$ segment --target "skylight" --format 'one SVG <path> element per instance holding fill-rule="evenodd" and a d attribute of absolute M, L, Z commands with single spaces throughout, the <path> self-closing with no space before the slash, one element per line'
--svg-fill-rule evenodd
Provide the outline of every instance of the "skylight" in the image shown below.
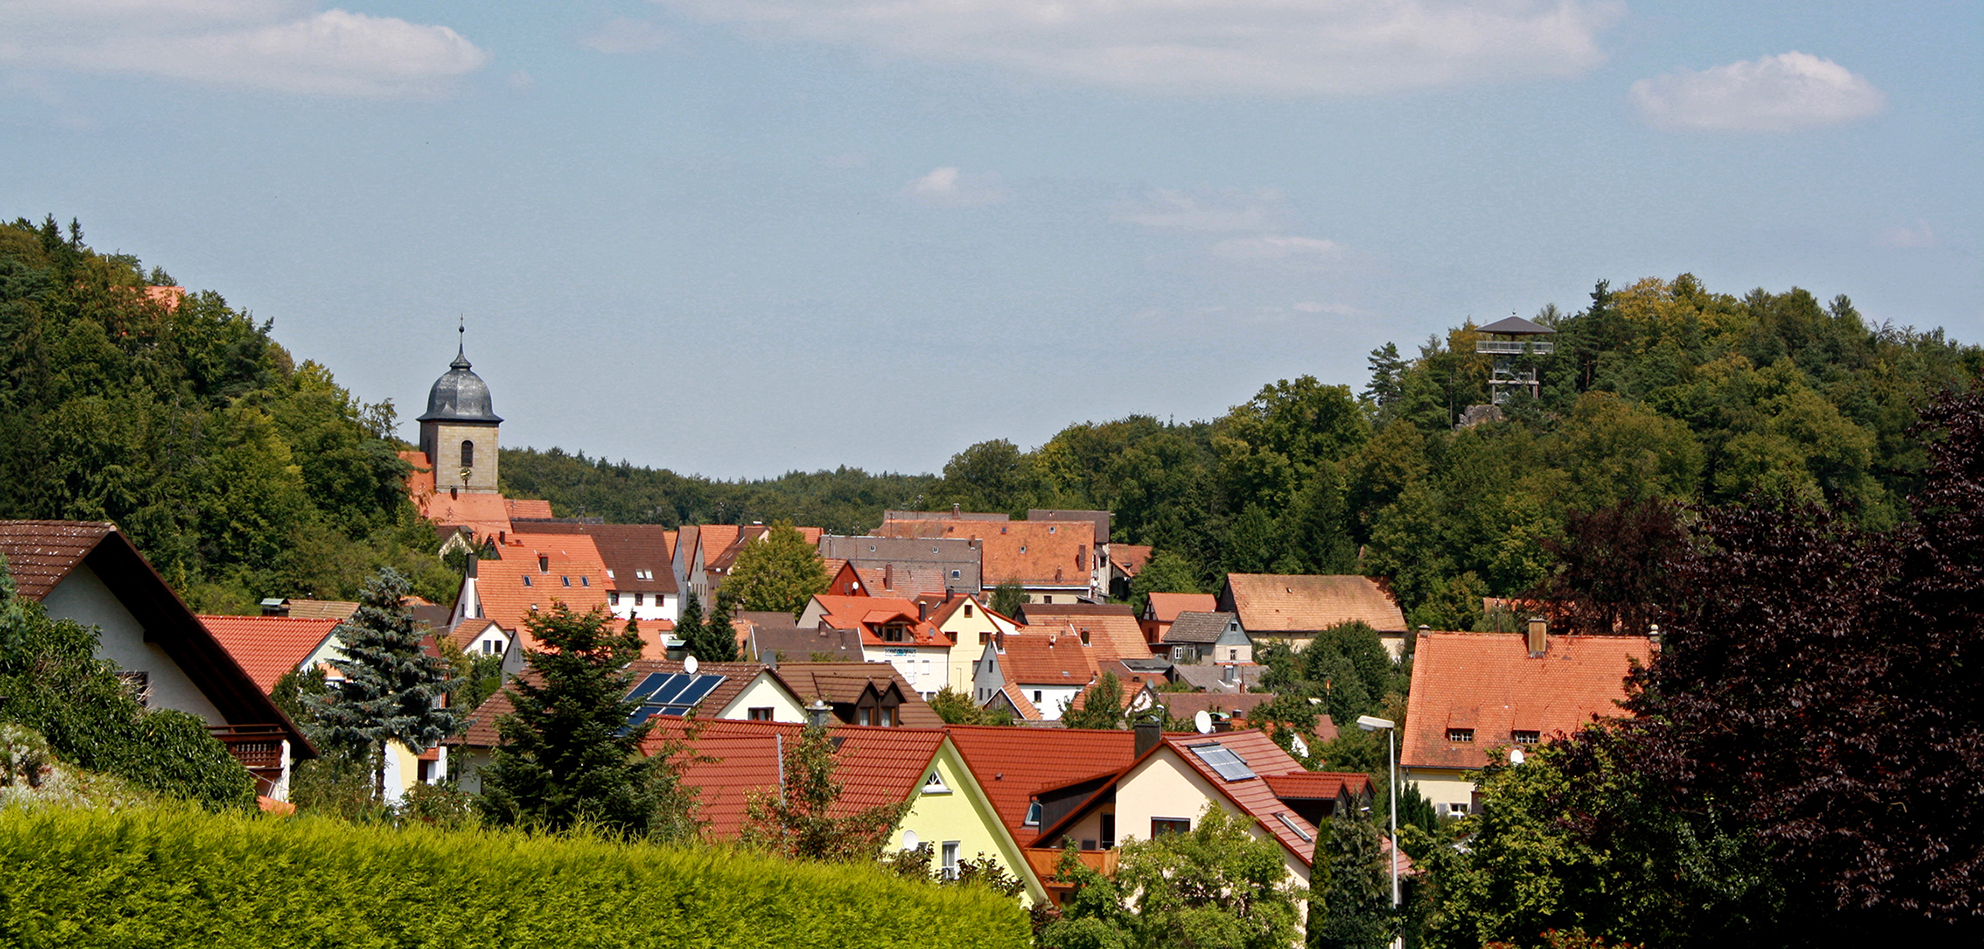
<path fill-rule="evenodd" d="M 1313 839 L 1312 835 L 1302 829 L 1291 817 L 1288 812 L 1279 812 L 1275 815 L 1281 823 L 1305 842 Z"/>
<path fill-rule="evenodd" d="M 1256 777 L 1256 775 L 1242 758 L 1229 749 L 1216 742 L 1187 746 L 1203 762 L 1214 769 L 1224 780 L 1237 781 Z"/>

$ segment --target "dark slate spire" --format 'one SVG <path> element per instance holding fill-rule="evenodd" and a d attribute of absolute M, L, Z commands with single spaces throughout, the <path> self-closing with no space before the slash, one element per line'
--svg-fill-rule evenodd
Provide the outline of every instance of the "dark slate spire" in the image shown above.
<path fill-rule="evenodd" d="M 416 421 L 457 421 L 499 423 L 503 420 L 493 413 L 492 400 L 486 383 L 473 371 L 465 353 L 465 322 L 457 328 L 462 340 L 458 341 L 458 354 L 450 365 L 450 371 L 438 379 L 430 389 L 427 411 Z"/>

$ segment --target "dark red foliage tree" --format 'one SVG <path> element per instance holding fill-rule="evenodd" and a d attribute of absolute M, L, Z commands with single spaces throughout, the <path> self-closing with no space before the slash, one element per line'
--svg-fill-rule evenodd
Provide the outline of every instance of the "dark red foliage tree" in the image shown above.
<path fill-rule="evenodd" d="M 1688 547 L 1689 535 L 1682 522 L 1682 508 L 1670 502 L 1647 498 L 1589 512 L 1572 510 L 1566 517 L 1563 538 L 1544 543 L 1558 565 L 1547 579 L 1523 598 L 1541 605 L 1555 630 L 1592 635 L 1645 635 L 1660 618 L 1660 611 L 1674 599 L 1675 563 Z"/>

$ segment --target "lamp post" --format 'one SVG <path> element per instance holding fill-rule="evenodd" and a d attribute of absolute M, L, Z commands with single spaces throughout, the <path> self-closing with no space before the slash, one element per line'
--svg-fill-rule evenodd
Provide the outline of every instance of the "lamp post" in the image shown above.
<path fill-rule="evenodd" d="M 1390 806 L 1388 810 L 1390 829 L 1390 859 L 1392 875 L 1392 905 L 1395 912 L 1401 903 L 1398 863 L 1397 821 L 1397 770 L 1395 746 L 1396 723 L 1390 720 L 1367 715 L 1357 718 L 1357 725 L 1364 731 L 1386 730 L 1388 742 L 1388 765 L 1390 777 Z"/>

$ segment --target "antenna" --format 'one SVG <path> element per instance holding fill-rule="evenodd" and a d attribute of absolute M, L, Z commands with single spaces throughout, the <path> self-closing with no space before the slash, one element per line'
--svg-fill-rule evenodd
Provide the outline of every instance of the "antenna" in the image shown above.
<path fill-rule="evenodd" d="M 1520 748 L 1512 749 L 1509 754 L 1509 763 L 1512 765 L 1521 765 L 1525 759 L 1525 754 Z"/>
<path fill-rule="evenodd" d="M 919 845 L 918 835 L 912 830 L 905 830 L 902 835 L 903 847 L 904 851 L 913 851 L 917 849 Z"/>
<path fill-rule="evenodd" d="M 1213 730 L 1213 725 L 1211 717 L 1207 711 L 1202 709 L 1195 713 L 1193 718 L 1195 730 L 1201 734 L 1211 734 Z"/>
<path fill-rule="evenodd" d="M 689 674 L 696 674 L 699 668 L 699 662 L 693 654 L 685 656 L 683 667 L 685 672 Z"/>

